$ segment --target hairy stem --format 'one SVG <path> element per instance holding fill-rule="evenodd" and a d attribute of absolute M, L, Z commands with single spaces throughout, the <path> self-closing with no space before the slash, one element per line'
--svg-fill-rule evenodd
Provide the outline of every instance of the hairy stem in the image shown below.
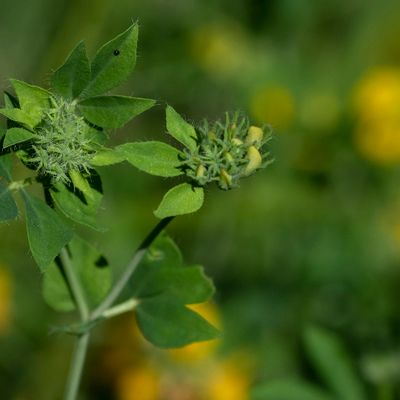
<path fill-rule="evenodd" d="M 89 333 L 84 333 L 78 337 L 73 355 L 66 386 L 64 400 L 75 400 L 77 397 L 81 378 L 89 341 Z M 81 283 L 71 262 L 67 249 L 63 248 L 60 255 L 66 278 L 68 283 L 74 300 L 77 306 L 80 316 L 82 322 L 88 321 L 90 312 Z"/>
<path fill-rule="evenodd" d="M 125 287 L 125 286 L 133 274 L 149 248 L 153 242 L 167 225 L 172 221 L 173 217 L 168 217 L 161 220 L 147 236 L 135 252 L 133 257 L 112 289 L 102 302 L 93 312 L 91 317 L 94 319 L 100 316 L 115 302 Z"/>

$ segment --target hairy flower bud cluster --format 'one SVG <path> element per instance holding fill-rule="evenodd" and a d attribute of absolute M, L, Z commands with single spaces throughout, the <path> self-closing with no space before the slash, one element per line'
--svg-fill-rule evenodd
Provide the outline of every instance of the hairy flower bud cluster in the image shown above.
<path fill-rule="evenodd" d="M 227 114 L 224 121 L 219 120 L 210 126 L 206 120 L 198 130 L 198 143 L 195 151 L 184 150 L 183 170 L 199 187 L 215 181 L 221 189 L 226 190 L 237 187 L 240 179 L 251 174 L 257 170 L 264 167 L 272 161 L 268 159 L 269 153 L 265 151 L 265 145 L 271 138 L 270 129 L 250 126 L 248 119 L 239 113 Z"/>
<path fill-rule="evenodd" d="M 46 110 L 41 124 L 35 128 L 35 136 L 29 149 L 24 156 L 24 161 L 35 169 L 40 175 L 50 177 L 53 182 L 61 181 L 65 183 L 71 180 L 69 176 L 71 171 L 89 172 L 90 166 L 90 161 L 95 152 L 94 131 L 85 121 L 83 117 L 77 114 L 75 103 L 57 99 L 59 100 L 51 99 L 52 107 Z"/>

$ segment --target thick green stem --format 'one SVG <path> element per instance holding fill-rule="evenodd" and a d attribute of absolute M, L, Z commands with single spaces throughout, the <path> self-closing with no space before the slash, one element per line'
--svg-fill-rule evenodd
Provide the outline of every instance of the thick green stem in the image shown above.
<path fill-rule="evenodd" d="M 72 358 L 69 375 L 66 386 L 64 400 L 75 400 L 77 397 L 84 364 L 86 356 L 89 340 L 89 333 L 84 333 L 78 337 L 75 349 Z M 63 248 L 60 255 L 66 277 L 73 297 L 78 309 L 82 322 L 86 322 L 89 318 L 90 312 L 81 283 L 71 262 L 67 249 Z"/>
<path fill-rule="evenodd" d="M 135 252 L 133 257 L 116 283 L 113 288 L 102 302 L 93 312 L 91 318 L 94 319 L 102 315 L 108 308 L 112 306 L 119 296 L 125 287 L 127 283 L 133 274 L 149 248 L 153 242 L 167 225 L 172 221 L 173 217 L 169 217 L 161 220 L 155 227 L 148 235 L 141 244 Z"/>

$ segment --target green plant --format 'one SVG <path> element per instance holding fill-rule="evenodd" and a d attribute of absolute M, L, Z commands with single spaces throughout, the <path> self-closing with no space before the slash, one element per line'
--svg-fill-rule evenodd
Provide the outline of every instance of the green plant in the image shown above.
<path fill-rule="evenodd" d="M 81 319 L 78 323 L 56 329 L 77 336 L 77 343 L 66 388 L 65 400 L 76 398 L 91 330 L 102 321 L 135 309 L 139 329 L 149 341 L 162 348 L 179 347 L 193 342 L 213 339 L 219 334 L 216 329 L 186 305 L 204 302 L 213 295 L 214 287 L 200 266 L 185 266 L 179 248 L 163 231 L 175 216 L 197 211 L 203 205 L 205 185 L 215 181 L 224 190 L 237 186 L 240 178 L 250 175 L 270 162 L 265 148 L 270 136 L 268 128 L 250 126 L 248 120 L 241 113 L 227 114 L 224 120 L 211 124 L 205 123 L 197 130 L 168 105 L 166 112 L 167 131 L 184 147 L 179 149 L 158 141 L 126 143 L 110 149 L 104 146 L 111 131 L 121 127 L 136 116 L 154 106 L 155 100 L 104 94 L 127 79 L 135 66 L 138 29 L 136 24 L 100 48 L 92 62 L 87 59 L 84 43 L 79 43 L 64 63 L 51 77 L 51 92 L 15 79 L 11 80 L 15 95 L 5 92 L 4 105 L 0 112 L 6 118 L 7 126 L 1 130 L 0 177 L 0 221 L 8 221 L 18 217 L 18 210 L 13 194 L 21 193 L 24 205 L 28 240 L 31 252 L 42 273 L 44 298 L 48 305 L 60 312 L 78 311 Z M 120 277 L 114 280 L 105 257 L 76 233 L 74 222 L 101 231 L 96 219 L 103 195 L 100 176 L 95 168 L 126 161 L 147 173 L 163 177 L 184 177 L 183 181 L 168 191 L 154 213 L 161 220 L 143 241 Z M 27 169 L 27 178 L 17 181 L 12 180 L 12 158 L 19 159 Z M 35 183 L 43 188 L 43 200 L 34 196 L 27 189 Z"/>

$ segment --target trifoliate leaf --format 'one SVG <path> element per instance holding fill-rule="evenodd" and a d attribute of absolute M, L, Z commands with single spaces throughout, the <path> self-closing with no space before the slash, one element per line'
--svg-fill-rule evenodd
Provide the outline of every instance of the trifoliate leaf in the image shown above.
<path fill-rule="evenodd" d="M 129 76 L 133 70 L 136 62 L 136 55 L 138 32 L 138 25 L 134 24 L 121 34 L 114 39 L 104 45 L 98 52 L 95 57 L 91 66 L 91 79 L 81 96 L 85 98 L 96 96 L 105 93 L 124 82 Z"/>
<path fill-rule="evenodd" d="M 90 79 L 90 64 L 86 52 L 85 44 L 81 41 L 72 51 L 63 65 L 57 70 L 54 73 L 51 80 L 51 85 L 55 93 L 69 100 L 73 99 L 79 96 L 84 88 L 86 87 Z"/>
<path fill-rule="evenodd" d="M 174 187 L 167 192 L 163 198 L 160 204 L 154 213 L 158 218 L 165 218 L 167 217 L 192 213 L 200 209 L 204 201 L 204 190 L 200 187 L 194 187 L 187 183 L 183 183 Z"/>
<path fill-rule="evenodd" d="M 58 214 L 41 200 L 22 191 L 26 209 L 26 220 L 28 240 L 33 257 L 37 263 L 42 272 L 44 272 L 61 250 L 71 239 L 73 235 L 72 229 L 67 225 L 63 221 Z"/>
<path fill-rule="evenodd" d="M 91 307 L 98 305 L 108 292 L 110 288 L 112 279 L 111 271 L 106 261 L 95 248 L 80 238 L 75 236 L 69 244 L 68 249 L 71 265 L 74 269 L 81 283 L 81 286 L 85 293 L 85 297 Z M 52 263 L 44 275 L 43 286 L 43 295 L 47 304 L 57 311 L 63 312 L 72 311 L 75 306 L 68 287 L 63 276 L 62 265 L 59 261 Z"/>
<path fill-rule="evenodd" d="M 183 174 L 179 169 L 181 162 L 179 158 L 180 152 L 175 148 L 167 144 L 155 141 L 145 142 L 127 143 L 117 147 L 118 152 L 123 155 L 127 161 L 139 169 L 153 175 L 165 177 L 173 177 Z"/>
<path fill-rule="evenodd" d="M 184 120 L 171 106 L 167 106 L 166 111 L 166 124 L 168 133 L 172 135 L 174 138 L 185 146 L 191 151 L 194 152 L 196 149 L 196 143 L 197 135 L 195 130 L 193 126 Z"/>
<path fill-rule="evenodd" d="M 100 96 L 84 100 L 79 103 L 79 109 L 84 117 L 93 124 L 105 128 L 120 128 L 136 116 L 152 107 L 156 101 L 149 99 L 121 96 Z"/>

